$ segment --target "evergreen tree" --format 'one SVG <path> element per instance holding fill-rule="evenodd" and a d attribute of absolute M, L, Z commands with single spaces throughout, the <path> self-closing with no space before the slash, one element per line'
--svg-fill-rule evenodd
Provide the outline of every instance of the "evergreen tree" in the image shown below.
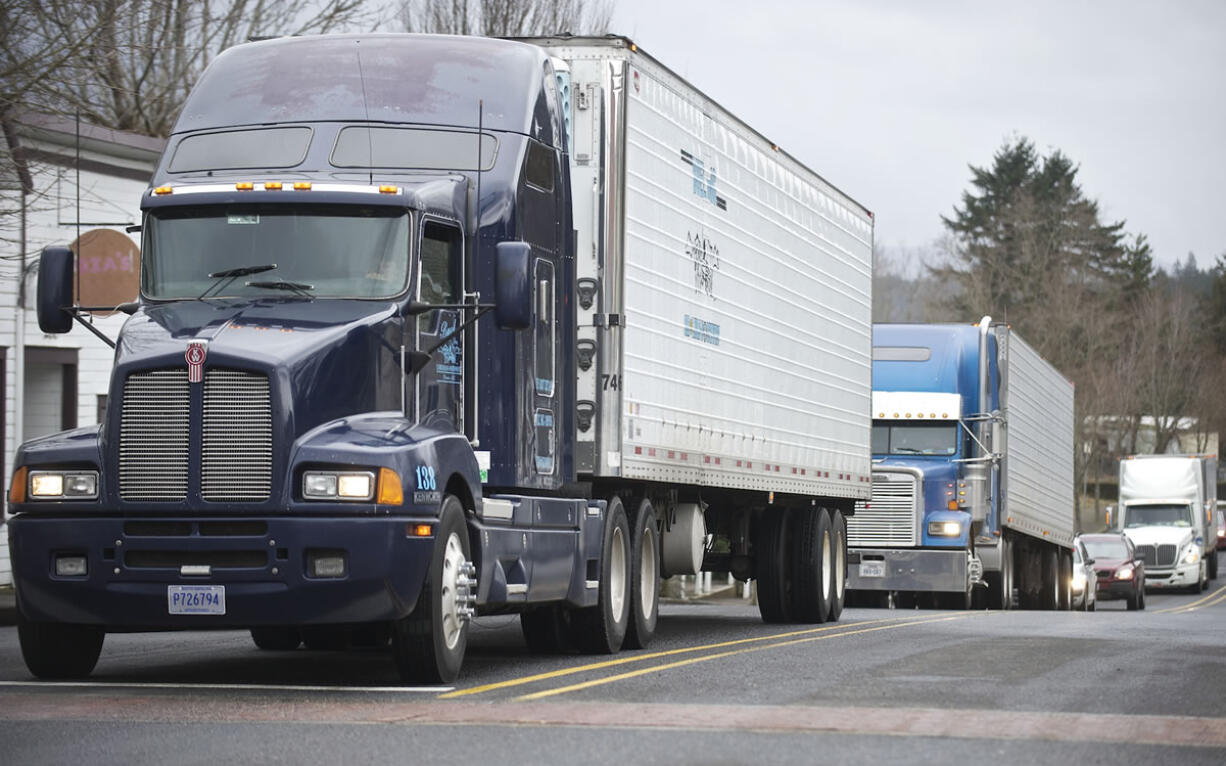
<path fill-rule="evenodd" d="M 1048 308 L 1052 299 L 1067 297 L 1070 291 L 1105 298 L 1114 297 L 1122 290 L 1136 290 L 1146 284 L 1153 268 L 1148 246 L 1141 237 L 1130 247 L 1125 240 L 1122 222 L 1102 223 L 1096 201 L 1086 198 L 1076 178 L 1078 167 L 1058 149 L 1044 158 L 1027 138 L 1018 138 L 996 151 L 991 168 L 970 167 L 972 189 L 963 193 L 961 207 L 956 206 L 953 215 L 941 219 L 957 243 L 952 262 L 937 271 L 960 287 L 952 302 L 966 315 L 988 313 L 1008 319 L 1023 318 Z"/>

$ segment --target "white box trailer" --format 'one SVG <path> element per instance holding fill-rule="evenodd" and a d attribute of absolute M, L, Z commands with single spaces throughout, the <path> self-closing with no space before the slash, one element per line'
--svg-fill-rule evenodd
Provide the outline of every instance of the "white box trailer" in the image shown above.
<path fill-rule="evenodd" d="M 1007 326 L 1000 326 L 996 329 L 1002 367 L 1006 417 L 1002 453 L 1002 495 L 1005 502 L 1001 527 L 1069 550 L 1076 533 L 1074 519 L 1075 488 L 1074 471 L 1074 385 Z"/>
<path fill-rule="evenodd" d="M 563 75 L 563 98 L 570 98 L 572 176 L 579 284 L 580 417 L 577 452 L 580 471 L 592 475 L 866 500 L 870 490 L 872 214 L 622 37 L 530 39 L 548 50 Z"/>

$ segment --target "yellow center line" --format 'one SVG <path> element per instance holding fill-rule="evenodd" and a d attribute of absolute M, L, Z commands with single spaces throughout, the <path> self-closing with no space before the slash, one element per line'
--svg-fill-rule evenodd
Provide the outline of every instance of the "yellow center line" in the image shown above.
<path fill-rule="evenodd" d="M 823 635 L 802 637 L 770 644 L 749 647 L 686 659 L 583 682 L 568 686 L 545 690 L 515 697 L 513 701 L 531 701 L 584 689 L 707 661 L 763 650 L 791 646 L 806 643 L 922 624 L 964 619 L 985 613 L 973 613 L 904 621 L 899 621 L 889 624 Z"/>
<path fill-rule="evenodd" d="M 1153 611 L 1154 614 L 1181 613 L 1190 611 L 1194 611 L 1201 606 L 1211 606 L 1222 602 L 1226 595 L 1226 585 L 1224 585 L 1193 602 L 1163 609 Z"/>
<path fill-rule="evenodd" d="M 664 657 L 754 643 L 832 631 L 857 625 L 869 625 L 881 623 L 913 622 L 920 618 L 909 618 L 893 617 L 848 624 L 830 624 L 825 626 L 770 635 L 739 639 L 705 645 L 641 654 L 574 667 L 561 669 L 519 678 L 449 692 L 439 695 L 439 699 L 457 698 L 566 676 Z"/>

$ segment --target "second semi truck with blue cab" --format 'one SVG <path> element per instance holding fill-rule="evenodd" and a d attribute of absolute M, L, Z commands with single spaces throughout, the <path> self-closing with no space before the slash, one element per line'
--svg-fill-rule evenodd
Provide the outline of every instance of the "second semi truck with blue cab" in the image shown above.
<path fill-rule="evenodd" d="M 607 653 L 647 645 L 655 632 L 661 576 L 718 571 L 757 581 L 760 612 L 770 622 L 838 620 L 845 586 L 845 520 L 869 493 L 872 214 L 622 37 L 496 40 L 407 34 L 287 38 L 240 45 L 216 57 L 189 96 L 142 203 L 141 292 L 119 337 L 104 422 L 25 443 L 17 453 L 8 524 L 24 660 L 41 679 L 92 673 L 108 631 L 248 628 L 256 645 L 270 651 L 387 644 L 402 680 L 450 683 L 460 672 L 472 618 L 518 613 L 529 648 Z M 66 332 L 90 307 L 74 306 L 72 252 L 49 247 L 39 265 L 39 321 L 45 332 Z"/>
<path fill-rule="evenodd" d="M 848 597 L 853 603 L 936 602 L 935 606 L 966 608 L 982 601 L 995 608 L 1068 609 L 1071 603 L 1072 547 L 1074 536 L 1074 386 L 1008 327 L 985 316 L 978 324 L 876 324 L 873 330 L 873 472 L 871 501 L 861 504 L 848 524 L 849 552 Z"/>

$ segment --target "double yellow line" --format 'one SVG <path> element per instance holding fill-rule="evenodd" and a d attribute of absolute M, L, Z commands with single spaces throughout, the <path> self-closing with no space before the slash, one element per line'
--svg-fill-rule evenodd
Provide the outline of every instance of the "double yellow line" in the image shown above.
<path fill-rule="evenodd" d="M 584 673 L 588 673 L 653 660 L 701 652 L 713 653 L 667 662 L 564 686 L 552 688 L 515 697 L 516 701 L 536 700 L 681 667 L 746 653 L 923 624 L 965 619 L 990 613 L 980 612 L 967 612 L 959 614 L 917 618 L 884 618 L 849 624 L 833 625 L 657 652 L 628 656 L 449 692 L 439 695 L 439 699 L 451 699 L 497 691 Z"/>
<path fill-rule="evenodd" d="M 1175 614 L 1191 612 L 1199 609 L 1224 603 L 1226 603 L 1226 584 L 1212 592 L 1192 602 L 1169 608 L 1160 610 L 1155 610 L 1153 614 Z"/>

